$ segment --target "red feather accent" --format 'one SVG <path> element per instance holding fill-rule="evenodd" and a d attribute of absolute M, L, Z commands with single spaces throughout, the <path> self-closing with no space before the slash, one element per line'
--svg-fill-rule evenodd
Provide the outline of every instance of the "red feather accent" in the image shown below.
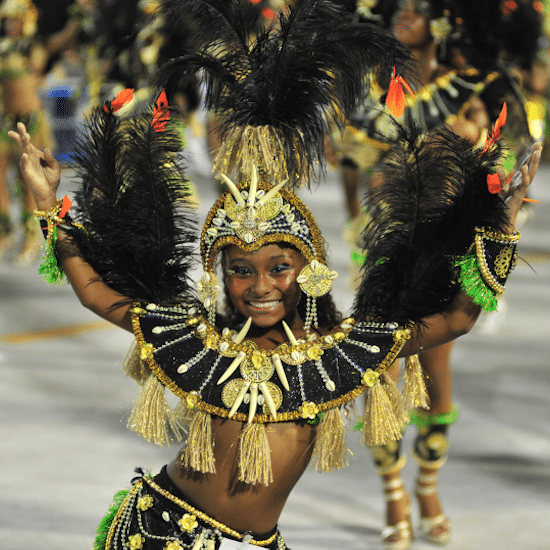
<path fill-rule="evenodd" d="M 500 178 L 498 174 L 494 173 L 495 174 L 488 174 L 487 177 L 487 181 L 488 189 L 491 194 L 496 194 L 500 192 L 502 187 L 501 188 L 501 183 Z"/>
<path fill-rule="evenodd" d="M 406 104 L 405 93 L 403 87 L 403 85 L 414 98 L 414 94 L 411 88 L 405 80 L 400 76 L 396 75 L 396 71 L 394 67 L 386 99 L 386 104 L 393 115 L 397 117 L 402 116 Z"/>
<path fill-rule="evenodd" d="M 72 203 L 68 196 L 63 197 L 62 206 L 58 216 L 60 219 L 64 219 L 65 216 L 68 212 L 72 206 Z"/>
<path fill-rule="evenodd" d="M 165 91 L 163 90 L 157 99 L 155 107 L 153 111 L 153 116 L 152 120 L 151 125 L 156 132 L 163 132 L 170 118 L 170 112 L 167 97 Z"/>
<path fill-rule="evenodd" d="M 120 109 L 129 103 L 133 100 L 133 93 L 134 89 L 125 89 L 118 93 L 116 97 L 109 105 L 105 104 L 104 107 L 105 112 L 112 114 Z"/>
<path fill-rule="evenodd" d="M 482 151 L 479 156 L 490 149 L 493 145 L 500 137 L 502 129 L 506 122 L 507 116 L 507 106 L 506 102 L 504 102 L 499 116 L 494 124 L 493 124 L 490 136 L 489 135 L 487 139 L 484 147 Z"/>

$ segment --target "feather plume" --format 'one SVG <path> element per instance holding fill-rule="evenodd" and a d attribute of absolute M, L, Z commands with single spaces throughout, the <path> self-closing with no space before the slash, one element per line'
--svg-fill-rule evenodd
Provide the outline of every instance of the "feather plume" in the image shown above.
<path fill-rule="evenodd" d="M 188 202 L 188 188 L 177 155 L 181 148 L 181 142 L 176 129 L 169 123 L 164 132 L 157 132 L 151 124 L 153 116 L 152 108 L 130 120 L 125 121 L 97 107 L 87 123 L 87 132 L 79 141 L 75 155 L 76 171 L 82 182 L 75 194 L 75 220 L 85 227 L 86 231 L 73 231 L 72 237 L 86 261 L 90 263 L 105 283 L 130 300 L 141 300 L 159 303 L 173 301 L 182 295 L 192 297 L 193 293 L 188 274 L 195 261 L 195 244 L 198 238 L 194 217 Z"/>
<path fill-rule="evenodd" d="M 377 212 L 363 235 L 363 245 L 367 256 L 360 287 L 354 305 L 354 316 L 360 320 L 372 316 L 403 323 L 412 320 L 418 322 L 424 317 L 444 311 L 458 290 L 448 256 L 464 255 L 474 239 L 474 227 L 489 226 L 501 232 L 506 222 L 504 203 L 498 195 L 491 194 L 487 187 L 487 174 L 495 170 L 503 153 L 499 149 L 481 154 L 448 129 L 437 129 L 428 140 L 419 140 L 418 129 L 408 134 L 401 128 L 399 142 L 390 153 L 384 167 L 384 182 L 373 197 L 369 197 L 370 211 Z"/>
<path fill-rule="evenodd" d="M 278 134 L 291 183 L 307 183 L 318 163 L 322 163 L 324 156 L 323 138 L 331 123 L 342 124 L 353 112 L 358 102 L 368 91 L 367 74 L 378 69 L 389 76 L 395 65 L 399 74 L 407 73 L 410 63 L 410 53 L 387 32 L 372 24 L 356 21 L 342 3 L 334 0 L 295 0 L 289 3 L 289 14 L 281 15 L 276 24 L 267 28 L 252 40 L 245 29 L 246 0 L 223 2 L 219 0 L 168 0 L 167 7 L 180 18 L 193 17 L 201 30 L 194 37 L 195 51 L 171 61 L 162 68 L 159 74 L 159 84 L 166 86 L 179 80 L 182 75 L 204 70 L 207 88 L 207 106 L 220 115 L 220 131 L 224 141 L 238 128 L 269 127 Z M 244 145 L 236 139 L 235 149 Z"/>

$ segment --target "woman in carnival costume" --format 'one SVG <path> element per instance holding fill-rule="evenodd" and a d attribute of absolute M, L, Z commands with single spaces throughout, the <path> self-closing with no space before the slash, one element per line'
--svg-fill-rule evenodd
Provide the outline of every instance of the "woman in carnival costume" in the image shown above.
<path fill-rule="evenodd" d="M 131 489 L 120 492 L 98 530 L 94 549 L 221 550 L 249 545 L 281 550 L 287 547 L 276 525 L 286 500 L 311 459 L 320 472 L 342 467 L 348 463 L 342 407 L 366 391 L 369 396 L 363 419 L 363 441 L 370 446 L 400 437 L 408 408 L 424 398 L 423 374 L 413 368 L 405 373 L 404 397 L 384 372 L 393 360 L 448 341 L 470 330 L 482 307 L 493 302 L 512 267 L 518 235 L 513 232 L 516 213 L 537 168 L 540 150 L 536 149 L 507 201 L 489 191 L 487 182 L 498 180 L 499 145 L 475 152 L 461 139 L 443 130 L 426 143 L 404 133 L 387 164 L 381 198 L 388 206 L 365 235 L 370 257 L 350 318 L 340 320 L 329 294 L 336 273 L 327 266 L 323 239 L 309 210 L 293 192 L 295 186 L 311 182 L 314 168 L 321 159 L 329 115 L 349 116 L 364 87 L 364 77 L 376 66 L 390 74 L 393 66 L 402 75 L 408 65 L 407 53 L 390 36 L 348 18 L 338 2 L 298 0 L 278 23 L 248 44 L 243 2 L 187 1 L 169 3 L 175 17 L 193 17 L 198 21 L 195 48 L 162 69 L 161 80 L 167 91 L 186 73 L 205 72 L 208 105 L 222 115 L 222 144 L 214 168 L 229 188 L 210 209 L 199 238 L 176 161 L 179 141 L 163 91 L 149 111 L 124 122 L 114 112 L 132 96 L 128 92 L 94 111 L 77 159 L 82 183 L 74 209 L 67 198 L 56 200 L 60 169 L 49 151 L 35 149 L 22 123 L 11 135 L 20 145 L 22 170 L 37 200 L 39 220 L 47 238 L 48 255 L 42 269 L 51 280 L 65 273 L 83 304 L 136 336 L 136 345 L 125 364 L 126 372 L 142 385 L 128 427 L 160 446 L 188 431 L 186 444 L 160 473 L 153 477 L 141 472 Z M 196 285 L 189 278 L 195 245 L 199 244 L 204 274 Z M 166 387 L 182 400 L 173 410 L 164 397 Z M 222 286 L 226 296 L 226 313 L 217 310 Z"/>
<path fill-rule="evenodd" d="M 42 103 L 38 92 L 47 56 L 46 52 L 37 42 L 35 35 L 38 13 L 31 0 L 4 0 L 0 6 L 3 35 L 0 39 L 0 93 L 2 100 L 2 106 L 0 138 L 0 258 L 14 247 L 17 226 L 12 219 L 10 193 L 8 183 L 8 173 L 11 165 L 17 165 L 18 151 L 13 142 L 8 136 L 8 130 L 15 130 L 17 121 L 24 121 L 38 148 L 53 147 L 53 139 L 48 121 L 42 110 Z M 31 216 L 35 206 L 32 194 L 18 177 L 18 184 L 22 186 L 21 192 L 23 196 L 20 212 L 20 218 L 24 239 L 22 250 L 17 253 L 14 259 L 17 264 L 28 265 L 39 256 L 41 237 Z"/>
<path fill-rule="evenodd" d="M 397 113 L 399 121 L 407 128 L 418 127 L 423 135 L 428 135 L 436 128 L 446 125 L 476 148 L 485 146 L 490 126 L 498 127 L 508 151 L 503 162 L 507 176 L 515 171 L 532 144 L 522 95 L 508 71 L 498 62 L 503 53 L 501 36 L 512 33 L 500 2 L 493 0 L 481 3 L 475 8 L 469 1 L 457 2 L 442 0 L 404 0 L 396 3 L 391 21 L 392 34 L 409 48 L 418 64 L 420 87 L 400 99 Z M 420 531 L 427 541 L 444 545 L 450 539 L 451 523 L 443 512 L 437 489 L 438 471 L 446 461 L 449 445 L 447 438 L 448 426 L 456 421 L 458 414 L 452 400 L 452 378 L 450 361 L 453 341 L 422 352 L 419 359 L 429 380 L 427 407 L 430 403 L 430 411 L 411 411 L 411 420 L 418 428 L 412 456 L 420 464 L 415 490 L 420 510 Z M 372 448 L 373 458 L 383 482 L 387 526 L 381 533 L 386 547 L 397 550 L 410 547 L 412 533 L 409 525 L 411 501 L 399 474 L 406 461 L 397 441 L 390 441 L 387 445 Z M 368 99 L 362 112 L 354 120 L 355 126 L 348 128 L 344 143 L 354 142 L 356 146 L 343 154 L 375 168 L 377 163 L 395 143 L 397 132 L 388 111 L 376 104 L 380 94 L 395 102 L 391 89 L 387 94 L 381 90 Z M 364 243 L 358 243 L 352 255 L 352 278 L 359 278 L 359 265 L 365 261 Z M 367 200 L 366 212 L 357 218 L 353 241 L 380 203 Z M 492 32 L 483 26 L 488 20 L 495 21 Z M 529 57 L 527 48 L 515 48 Z M 378 178 L 375 174 L 371 183 L 371 192 Z M 359 14 L 362 2 L 357 3 Z"/>

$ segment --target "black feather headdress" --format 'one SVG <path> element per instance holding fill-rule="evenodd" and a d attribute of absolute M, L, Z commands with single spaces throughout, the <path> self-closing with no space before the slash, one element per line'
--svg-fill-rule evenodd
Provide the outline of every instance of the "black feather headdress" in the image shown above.
<path fill-rule="evenodd" d="M 482 154 L 447 128 L 435 130 L 428 140 L 422 141 L 415 135 L 401 130 L 400 142 L 391 150 L 384 166 L 384 182 L 369 200 L 370 211 L 374 214 L 362 237 L 367 258 L 360 287 L 354 305 L 354 316 L 361 320 L 373 317 L 405 323 L 410 320 L 417 322 L 428 316 L 444 311 L 459 289 L 450 261 L 451 257 L 465 254 L 474 239 L 475 227 L 489 227 L 502 232 L 507 220 L 504 203 L 500 197 L 488 191 L 487 175 L 495 170 L 502 156 L 502 151 L 493 149 Z"/>
<path fill-rule="evenodd" d="M 357 21 L 341 2 L 334 0 L 294 0 L 289 3 L 289 11 L 255 37 L 250 37 L 247 12 L 248 0 L 166 0 L 164 7 L 174 20 L 194 20 L 199 30 L 193 38 L 194 49 L 164 65 L 159 74 L 158 83 L 168 89 L 181 79 L 182 75 L 202 72 L 206 85 L 206 104 L 219 115 L 222 146 L 214 163 L 217 170 L 227 174 L 233 171 L 246 177 L 253 165 L 262 167 L 275 180 L 289 179 L 290 185 L 308 183 L 318 164 L 323 162 L 324 137 L 331 123 L 341 123 L 352 114 L 358 100 L 368 92 L 368 73 L 378 70 L 389 75 L 395 65 L 401 75 L 409 70 L 410 53 L 387 32 L 374 25 Z"/>
<path fill-rule="evenodd" d="M 164 131 L 157 131 L 152 123 L 154 114 L 151 109 L 133 119 L 125 121 L 101 107 L 95 109 L 88 123 L 88 133 L 80 140 L 75 153 L 76 170 L 82 184 L 75 193 L 75 221 L 83 225 L 88 231 L 72 231 L 72 237 L 86 261 L 92 265 L 104 282 L 121 294 L 136 300 L 159 303 L 175 300 L 183 295 L 189 298 L 194 294 L 188 277 L 189 269 L 194 265 L 198 235 L 194 220 L 195 215 L 189 205 L 188 186 L 178 161 L 178 154 L 181 150 L 181 135 L 169 122 Z"/>

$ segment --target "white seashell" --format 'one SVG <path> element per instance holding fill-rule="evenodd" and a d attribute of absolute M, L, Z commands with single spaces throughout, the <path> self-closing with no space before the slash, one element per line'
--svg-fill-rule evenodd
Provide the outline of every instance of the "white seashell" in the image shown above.
<path fill-rule="evenodd" d="M 152 303 L 146 305 L 146 309 L 150 311 L 153 311 L 157 309 L 157 305 Z"/>
<path fill-rule="evenodd" d="M 223 223 L 223 219 L 219 218 L 220 217 L 216 217 L 212 219 L 212 224 L 218 227 L 220 227 Z"/>
<path fill-rule="evenodd" d="M 332 344 L 334 342 L 333 338 L 329 335 L 328 335 L 324 337 L 325 342 L 328 344 Z"/>
<path fill-rule="evenodd" d="M 325 383 L 325 388 L 326 386 L 327 390 L 332 392 L 335 391 L 336 387 L 335 383 L 331 380 L 329 380 Z"/>
<path fill-rule="evenodd" d="M 194 307 L 193 307 L 189 309 L 188 312 L 189 315 L 195 315 L 197 313 L 197 309 Z"/>
<path fill-rule="evenodd" d="M 342 329 L 347 329 L 352 328 L 352 325 L 351 325 L 347 323 L 343 323 L 340 325 Z"/>
<path fill-rule="evenodd" d="M 164 328 L 160 326 L 155 326 L 152 330 L 153 333 L 155 334 L 159 334 L 163 332 Z"/>
<path fill-rule="evenodd" d="M 207 326 L 203 323 L 201 323 L 201 324 L 197 326 L 197 332 L 205 332 L 207 330 Z"/>
<path fill-rule="evenodd" d="M 303 275 L 299 275 L 296 280 L 299 284 L 303 284 L 303 283 L 307 282 L 308 278 L 307 276 Z"/>
<path fill-rule="evenodd" d="M 319 267 L 320 264 L 318 260 L 313 260 L 310 262 L 310 266 L 313 271 L 316 271 Z"/>
<path fill-rule="evenodd" d="M 208 234 L 215 237 L 216 236 L 218 235 L 218 230 L 216 228 L 212 227 L 211 227 L 207 229 L 207 234 Z"/>
<path fill-rule="evenodd" d="M 162 514 L 163 521 L 170 522 L 170 514 L 166 511 L 165 510 Z"/>
<path fill-rule="evenodd" d="M 300 228 L 300 224 L 298 223 L 293 223 L 291 226 L 291 230 L 294 234 L 295 233 L 299 232 Z"/>
<path fill-rule="evenodd" d="M 234 221 L 229 224 L 231 228 L 236 229 L 240 228 L 241 226 L 240 222 Z"/>
<path fill-rule="evenodd" d="M 250 394 L 247 393 L 244 397 L 243 400 L 245 404 L 249 404 L 250 402 Z"/>
<path fill-rule="evenodd" d="M 219 208 L 217 212 L 217 216 L 222 219 L 226 217 L 227 213 L 226 212 L 223 208 Z"/>
<path fill-rule="evenodd" d="M 373 353 L 380 353 L 380 348 L 377 346 L 373 345 L 372 347 L 371 345 L 369 351 Z"/>
<path fill-rule="evenodd" d="M 293 222 L 295 218 L 295 214 L 294 213 L 290 213 L 285 216 L 286 220 L 288 223 L 292 223 Z"/>
<path fill-rule="evenodd" d="M 269 229 L 270 225 L 271 224 L 267 222 L 263 222 L 258 225 L 258 229 L 262 231 L 266 231 Z"/>
<path fill-rule="evenodd" d="M 295 350 L 291 352 L 291 357 L 294 361 L 298 361 L 297 362 L 301 360 L 301 356 L 299 352 Z"/>
<path fill-rule="evenodd" d="M 291 207 L 289 203 L 286 203 L 282 208 L 281 210 L 283 214 L 288 214 L 290 210 Z"/>
<path fill-rule="evenodd" d="M 178 367 L 177 371 L 179 374 L 183 374 L 187 372 L 189 369 L 190 368 L 186 365 L 188 364 L 183 364 Z"/>
<path fill-rule="evenodd" d="M 254 238 L 252 234 L 251 233 L 247 233 L 243 235 L 243 240 L 248 244 L 252 243 L 254 240 Z"/>
<path fill-rule="evenodd" d="M 328 276 L 329 279 L 332 280 L 336 279 L 338 277 L 338 273 L 335 271 L 331 271 Z"/>
<path fill-rule="evenodd" d="M 227 351 L 229 349 L 229 345 L 228 342 L 222 342 L 219 347 L 219 351 L 223 353 Z"/>
<path fill-rule="evenodd" d="M 264 196 L 265 195 L 265 191 L 263 190 L 258 190 L 256 194 L 256 198 L 258 198 L 258 199 Z"/>
<path fill-rule="evenodd" d="M 264 404 L 264 396 L 262 395 L 258 395 L 258 403 L 260 406 Z"/>
<path fill-rule="evenodd" d="M 210 298 L 205 298 L 204 303 L 203 301 L 204 307 L 208 309 L 211 305 L 211 303 L 212 303 Z"/>

